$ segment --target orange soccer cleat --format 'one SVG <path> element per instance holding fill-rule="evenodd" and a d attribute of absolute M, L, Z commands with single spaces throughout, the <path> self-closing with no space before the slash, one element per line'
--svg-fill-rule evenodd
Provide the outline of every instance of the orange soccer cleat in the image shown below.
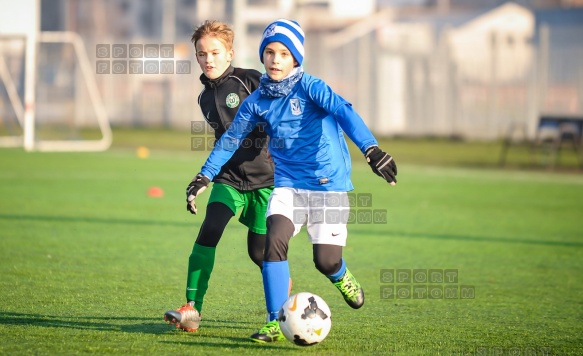
<path fill-rule="evenodd" d="M 199 312 L 189 304 L 186 304 L 175 310 L 171 310 L 167 311 L 164 315 L 164 320 L 170 324 L 174 324 L 176 327 L 181 329 L 187 332 L 196 332 L 200 326 L 201 316 Z"/>

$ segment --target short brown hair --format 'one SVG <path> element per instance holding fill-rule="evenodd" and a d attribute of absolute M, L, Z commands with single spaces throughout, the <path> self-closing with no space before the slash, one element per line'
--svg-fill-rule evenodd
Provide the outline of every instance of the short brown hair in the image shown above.
<path fill-rule="evenodd" d="M 192 34 L 191 41 L 196 49 L 196 43 L 202 38 L 206 36 L 210 36 L 215 37 L 221 41 L 225 46 L 228 50 L 232 49 L 234 38 L 234 33 L 230 26 L 222 22 L 214 20 L 207 20 L 197 28 L 194 29 L 194 33 Z"/>

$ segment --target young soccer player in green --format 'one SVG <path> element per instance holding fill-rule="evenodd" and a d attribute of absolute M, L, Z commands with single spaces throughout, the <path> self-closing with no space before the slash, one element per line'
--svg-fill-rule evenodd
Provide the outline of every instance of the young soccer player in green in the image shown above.
<path fill-rule="evenodd" d="M 213 179 L 214 184 L 208 202 L 205 217 L 189 258 L 186 291 L 186 304 L 175 310 L 168 311 L 163 315 L 166 321 L 185 331 L 194 332 L 199 328 L 204 298 L 215 262 L 215 249 L 229 220 L 241 210 L 239 221 L 248 228 L 247 243 L 248 253 L 253 262 L 261 268 L 263 259 L 266 231 L 266 212 L 268 199 L 273 189 L 274 179 L 274 166 L 267 150 L 267 134 L 258 126 L 246 137 L 247 143 L 239 148 L 233 156 Z M 231 64 L 234 54 L 233 45 L 234 33 L 227 24 L 216 21 L 206 21 L 194 31 L 191 40 L 196 50 L 196 59 L 202 71 L 200 79 L 204 87 L 197 100 L 207 122 L 214 130 L 217 141 L 232 122 L 243 100 L 258 87 L 261 73 L 252 69 L 234 68 Z M 197 213 L 194 197 L 190 192 L 193 188 L 189 184 L 187 191 L 187 209 L 193 214 Z"/>

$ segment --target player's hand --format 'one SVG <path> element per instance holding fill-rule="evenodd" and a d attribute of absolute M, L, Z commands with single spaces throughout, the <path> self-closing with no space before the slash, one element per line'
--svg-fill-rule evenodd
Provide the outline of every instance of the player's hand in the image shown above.
<path fill-rule="evenodd" d="M 397 167 L 395 162 L 392 156 L 388 154 L 383 151 L 377 146 L 372 146 L 367 149 L 365 153 L 365 157 L 370 167 L 372 168 L 373 172 L 385 179 L 386 181 L 392 185 L 396 184 Z"/>
<path fill-rule="evenodd" d="M 195 198 L 207 188 L 210 183 L 210 179 L 207 177 L 199 173 L 191 182 L 186 189 L 186 193 L 187 209 L 191 214 L 197 214 L 197 209 L 195 203 Z"/>

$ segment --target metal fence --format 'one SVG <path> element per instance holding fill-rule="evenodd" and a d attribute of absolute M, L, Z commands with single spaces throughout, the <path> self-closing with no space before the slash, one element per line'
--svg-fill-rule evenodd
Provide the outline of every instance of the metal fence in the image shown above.
<path fill-rule="evenodd" d="M 328 80 L 332 87 L 353 103 L 370 126 L 380 135 L 451 137 L 470 139 L 497 139 L 509 134 L 509 130 L 518 128 L 530 138 L 534 136 L 540 115 L 546 114 L 572 116 L 583 116 L 583 48 L 568 44 L 569 40 L 583 34 L 583 22 L 580 27 L 557 29 L 541 26 L 537 38 L 521 39 L 526 42 L 523 47 L 528 56 L 527 60 L 514 61 L 513 52 L 498 56 L 495 36 L 490 43 L 490 58 L 475 64 L 484 74 L 480 79 L 461 70 L 474 64 L 457 61 L 446 43 L 447 31 L 435 36 L 428 50 L 423 53 L 412 51 L 404 41 L 400 47 L 382 48 L 375 40 L 375 33 L 370 33 L 333 50 L 321 52 L 317 65 L 313 66 L 315 72 Z M 564 45 L 554 45 L 551 41 L 559 42 Z"/>

